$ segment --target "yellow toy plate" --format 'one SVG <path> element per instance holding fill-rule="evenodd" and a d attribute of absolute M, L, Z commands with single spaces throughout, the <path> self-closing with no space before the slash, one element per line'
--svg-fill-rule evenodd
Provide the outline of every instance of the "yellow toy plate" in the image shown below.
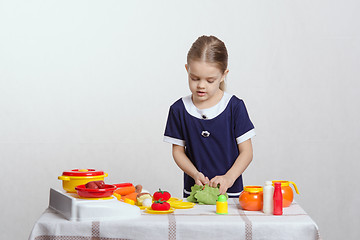
<path fill-rule="evenodd" d="M 179 201 L 181 202 L 182 200 L 178 198 L 172 197 L 166 202 L 172 203 L 170 202 Z"/>
<path fill-rule="evenodd" d="M 145 212 L 151 214 L 166 214 L 174 212 L 175 210 L 174 208 L 170 208 L 170 209 L 166 211 L 161 211 L 153 210 L 151 209 L 153 208 L 149 207 L 147 208 L 146 208 Z"/>
<path fill-rule="evenodd" d="M 144 206 L 140 205 L 142 206 L 138 205 L 135 205 L 137 206 L 141 209 L 139 210 L 145 210 L 147 208 L 149 207 Z"/>
<path fill-rule="evenodd" d="M 176 209 L 186 209 L 193 208 L 195 205 L 195 203 L 190 202 L 174 201 L 176 202 L 172 202 L 170 203 L 171 207 L 175 208 Z"/>

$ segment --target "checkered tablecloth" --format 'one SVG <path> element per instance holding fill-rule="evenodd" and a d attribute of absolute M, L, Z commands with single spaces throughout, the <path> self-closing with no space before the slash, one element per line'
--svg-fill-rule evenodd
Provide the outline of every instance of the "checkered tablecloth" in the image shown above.
<path fill-rule="evenodd" d="M 215 213 L 216 209 L 215 205 L 195 205 L 195 207 L 190 209 L 176 209 L 174 213 L 161 215 L 155 214 L 150 214 L 143 212 L 139 218 L 128 220 L 119 220 L 80 222 L 69 221 L 51 209 L 47 209 L 38 220 L 35 224 L 28 240 L 109 240 L 132 239 L 193 239 L 220 240 L 237 239 L 252 240 L 261 239 L 288 240 L 292 239 L 307 240 L 319 240 L 320 237 L 317 225 L 298 203 L 294 203 L 289 207 L 284 209 L 284 214 L 281 216 L 266 215 L 259 211 L 245 211 L 240 208 L 238 199 L 229 199 L 229 213 L 226 215 L 219 215 Z"/>

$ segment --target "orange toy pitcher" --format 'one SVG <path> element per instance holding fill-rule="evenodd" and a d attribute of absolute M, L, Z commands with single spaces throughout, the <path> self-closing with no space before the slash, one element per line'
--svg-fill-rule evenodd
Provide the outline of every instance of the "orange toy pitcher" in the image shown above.
<path fill-rule="evenodd" d="M 239 197 L 239 201 L 240 205 L 243 210 L 254 211 L 259 211 L 262 209 L 263 203 L 263 188 L 260 186 L 245 186 L 243 191 L 242 192 Z"/>
<path fill-rule="evenodd" d="M 289 184 L 291 184 L 293 185 L 295 190 L 298 195 L 299 193 L 297 187 L 295 183 L 291 181 L 277 180 L 276 180 L 272 181 L 272 182 L 274 186 L 274 182 L 280 182 L 281 184 L 282 193 L 283 199 L 283 207 L 289 207 L 291 204 L 293 200 L 293 191 Z"/>

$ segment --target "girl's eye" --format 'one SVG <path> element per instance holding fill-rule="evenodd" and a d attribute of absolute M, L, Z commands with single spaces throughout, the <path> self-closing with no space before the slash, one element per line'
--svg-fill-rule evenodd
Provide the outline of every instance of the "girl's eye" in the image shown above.
<path fill-rule="evenodd" d="M 196 81 L 200 80 L 196 78 L 191 78 L 191 80 Z"/>
<path fill-rule="evenodd" d="M 215 81 L 213 80 L 208 80 L 208 83 L 213 83 Z"/>

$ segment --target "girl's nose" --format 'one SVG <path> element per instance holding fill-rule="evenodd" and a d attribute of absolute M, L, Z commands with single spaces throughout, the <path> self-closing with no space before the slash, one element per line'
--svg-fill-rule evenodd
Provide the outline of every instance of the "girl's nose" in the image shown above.
<path fill-rule="evenodd" d="M 205 84 L 203 80 L 200 80 L 198 83 L 197 87 L 200 89 L 205 88 Z"/>

